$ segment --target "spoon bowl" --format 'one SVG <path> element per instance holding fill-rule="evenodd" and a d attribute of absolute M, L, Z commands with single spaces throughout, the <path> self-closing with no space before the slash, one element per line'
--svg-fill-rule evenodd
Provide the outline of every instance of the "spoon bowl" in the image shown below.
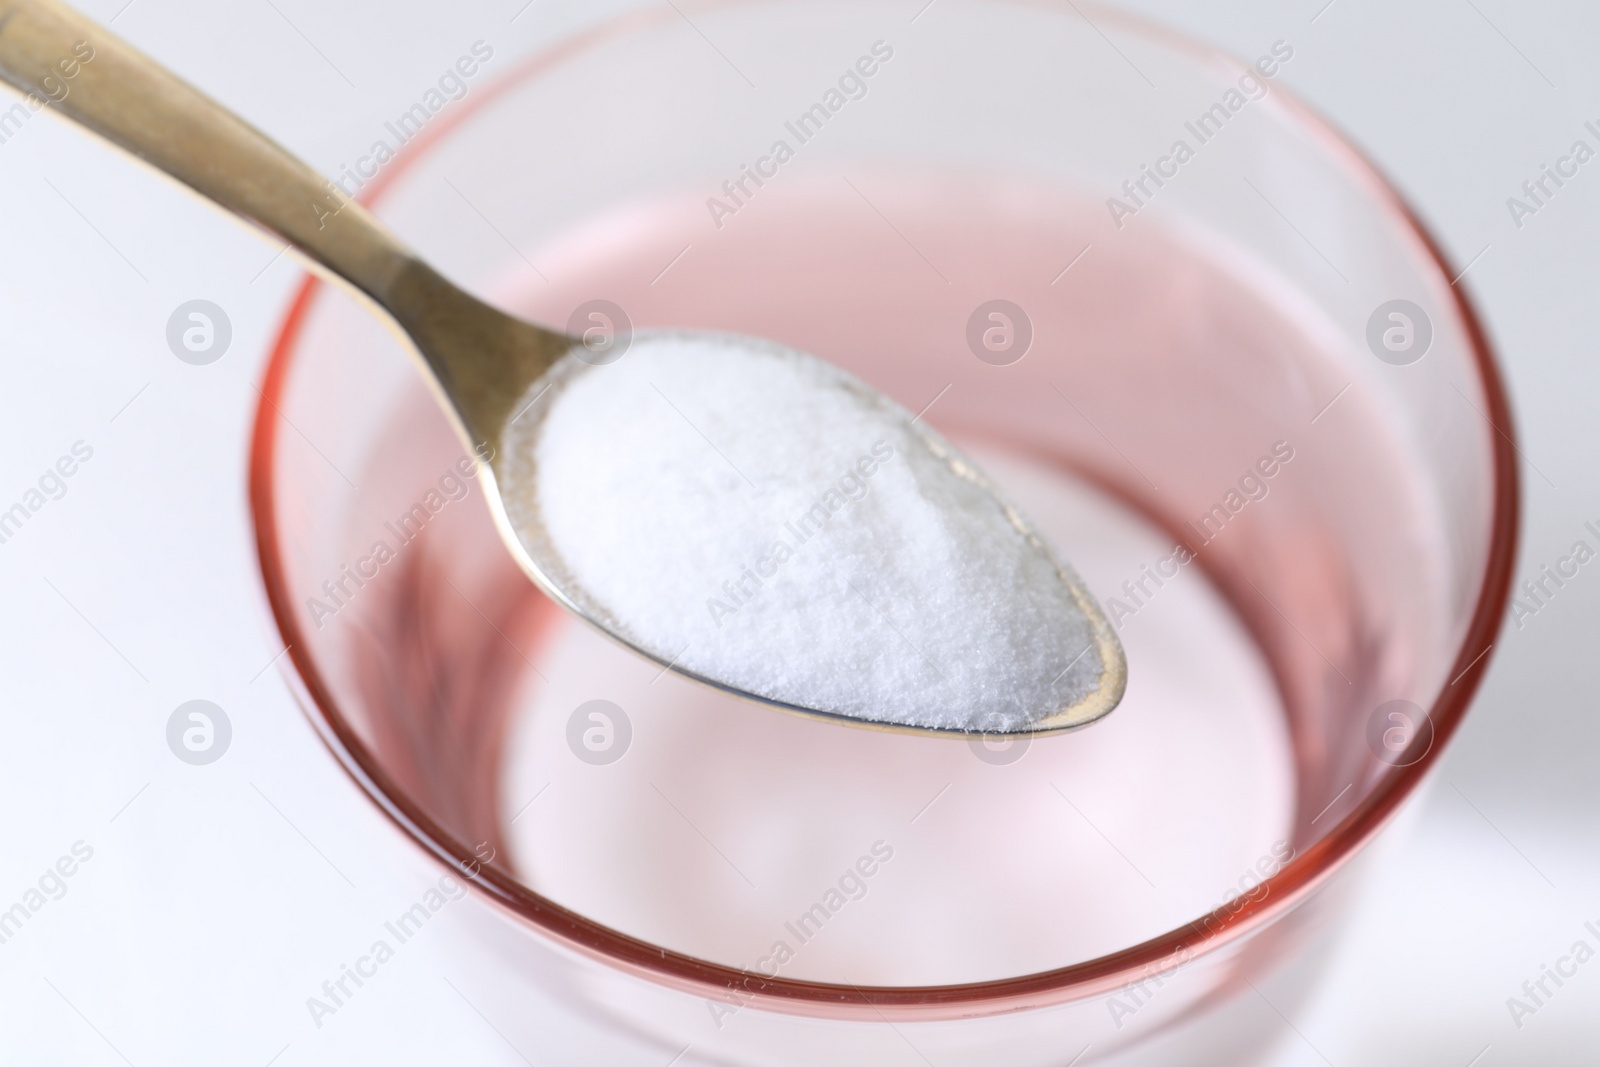
<path fill-rule="evenodd" d="M 784 710 L 883 729 L 948 733 L 1055 733 L 1091 722 L 1113 709 L 1126 684 L 1120 644 L 1080 578 L 975 464 L 910 412 L 834 365 L 770 341 L 709 331 L 651 330 L 632 335 L 625 360 L 596 360 L 575 348 L 535 383 L 502 432 L 493 462 L 502 530 L 519 544 L 519 563 L 558 601 L 614 638 L 683 675 Z M 1015 554 L 963 561 L 958 573 L 926 575 L 918 537 L 929 523 L 963 527 L 960 543 L 1007 543 Z M 817 384 L 844 397 L 848 420 L 815 426 Z M 998 682 L 1007 654 L 1050 664 L 1046 673 L 1007 685 Z M 722 390 L 741 368 L 752 381 L 730 395 Z M 1018 722 L 1014 707 L 1057 709 Z M 831 563 L 819 567 L 817 543 L 832 549 Z M 871 632 L 887 638 L 886 647 L 856 639 Z M 1081 621 L 1077 628 L 1057 625 L 1063 615 Z"/>

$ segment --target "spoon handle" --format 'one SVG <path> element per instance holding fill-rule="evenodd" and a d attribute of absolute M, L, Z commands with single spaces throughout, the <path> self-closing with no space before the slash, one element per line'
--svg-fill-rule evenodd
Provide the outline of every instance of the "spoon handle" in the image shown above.
<path fill-rule="evenodd" d="M 333 184 L 249 124 L 82 14 L 54 0 L 0 0 L 0 77 L 25 94 L 27 107 L 51 106 L 221 206 L 272 231 L 336 275 L 385 304 L 393 281 L 415 257 L 368 213 Z"/>
<path fill-rule="evenodd" d="M 0 0 L 0 79 L 25 93 L 26 101 L 11 107 L 53 108 L 226 209 L 280 236 L 312 263 L 372 299 L 404 328 L 447 397 L 467 436 L 476 443 L 495 440 L 525 388 L 574 344 L 571 338 L 503 314 L 457 288 L 422 261 L 338 187 L 254 127 L 96 23 L 56 0 Z M 0 131 L 11 112 L 0 107 Z"/>

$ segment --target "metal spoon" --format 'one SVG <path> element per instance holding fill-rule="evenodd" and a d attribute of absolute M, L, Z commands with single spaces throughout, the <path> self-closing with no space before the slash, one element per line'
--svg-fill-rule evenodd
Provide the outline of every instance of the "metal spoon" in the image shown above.
<path fill-rule="evenodd" d="M 278 235 L 324 276 L 347 285 L 402 331 L 420 358 L 448 416 L 469 445 L 488 442 L 495 457 L 484 489 L 506 546 L 525 572 L 553 599 L 625 645 L 689 677 L 784 710 L 857 724 L 915 733 L 953 732 L 862 719 L 741 690 L 672 663 L 669 652 L 642 647 L 589 603 L 582 590 L 561 587 L 553 560 L 535 558 L 508 519 L 500 493 L 507 453 L 502 443 L 516 405 L 534 383 L 585 351 L 581 340 L 504 314 L 459 289 L 416 256 L 335 185 L 238 117 L 92 21 L 54 0 L 0 0 L 0 77 L 41 106 L 49 106 L 229 211 Z M 1099 657 L 1098 685 L 1066 706 L 1047 710 L 1016 732 L 1053 733 L 1084 726 L 1114 709 L 1123 694 L 1127 671 L 1120 644 L 1095 603 L 1068 568 L 1057 570 L 1092 627 L 1091 647 Z M 992 486 L 957 456 L 951 468 L 992 494 Z"/>

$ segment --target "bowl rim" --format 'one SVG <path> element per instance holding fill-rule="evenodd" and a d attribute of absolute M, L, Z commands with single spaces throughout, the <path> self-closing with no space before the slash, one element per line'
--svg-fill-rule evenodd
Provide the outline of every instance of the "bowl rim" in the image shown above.
<path fill-rule="evenodd" d="M 678 991 L 786 1014 L 842 1019 L 935 1020 L 996 1015 L 1096 997 L 1198 960 L 1265 928 L 1303 902 L 1377 834 L 1429 772 L 1461 721 L 1485 674 L 1510 594 L 1520 522 L 1520 476 L 1509 397 L 1486 333 L 1466 293 L 1451 281 L 1451 301 L 1466 333 L 1486 403 L 1494 487 L 1488 549 L 1475 607 L 1451 670 L 1454 680 L 1443 686 L 1426 713 L 1434 728 L 1434 741 L 1418 762 L 1392 769 L 1353 811 L 1264 882 L 1265 892 L 1241 897 L 1177 928 L 1116 952 L 1060 968 L 995 980 L 927 986 L 869 986 L 769 977 L 677 952 L 607 927 L 532 891 L 439 826 L 399 788 L 343 716 L 305 643 L 279 549 L 275 456 L 280 406 L 302 329 L 324 282 L 313 274 L 303 280 L 277 330 L 262 379 L 250 443 L 249 498 L 264 592 L 287 653 L 282 669 L 306 716 L 342 767 L 413 843 L 451 869 L 476 871 L 468 880 L 477 892 L 567 950 Z M 632 11 L 537 50 L 428 125 L 356 197 L 370 204 L 433 146 L 504 94 L 606 42 L 679 15 L 671 6 Z M 1430 230 L 1374 163 L 1330 122 L 1286 90 L 1276 86 L 1273 96 L 1330 153 L 1411 231 L 1444 279 L 1459 278 Z M 1238 59 L 1177 32 L 1089 0 L 990 0 L 995 3 L 1063 12 L 1068 7 L 1093 11 L 1096 24 L 1110 24 L 1207 60 L 1243 70 Z M 688 6 L 703 10 L 760 4 L 771 0 L 701 0 Z"/>

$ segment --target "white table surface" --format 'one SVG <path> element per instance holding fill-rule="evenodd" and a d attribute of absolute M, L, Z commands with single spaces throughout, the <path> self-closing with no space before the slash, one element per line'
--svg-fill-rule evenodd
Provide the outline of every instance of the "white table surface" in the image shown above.
<path fill-rule="evenodd" d="M 80 839 L 94 854 L 0 951 L 0 1062 L 21 1064 L 658 1063 L 610 1044 L 602 1056 L 577 1022 L 552 1017 L 547 1045 L 512 1049 L 475 1010 L 446 918 L 333 1026 L 314 1028 L 304 1002 L 337 961 L 326 946 L 414 900 L 418 887 L 395 877 L 398 838 L 321 747 L 271 662 L 280 649 L 259 591 L 244 490 L 247 433 L 268 341 L 301 272 L 269 245 L 61 123 L 37 117 L 0 145 L 0 508 L 9 506 L 79 439 L 94 455 L 0 552 L 0 820 L 0 908 L 7 908 Z M 1132 5 L 1242 55 L 1284 37 L 1298 52 L 1281 77 L 1362 145 L 1415 202 L 1459 265 L 1479 257 L 1464 278 L 1502 355 L 1517 409 L 1526 490 L 1522 572 L 1553 561 L 1600 515 L 1600 362 L 1593 318 L 1600 271 L 1600 162 L 1591 163 L 1519 230 L 1504 202 L 1600 117 L 1600 7 L 1572 0 L 1520 4 L 1507 0 L 1150 0 Z M 1596 1063 L 1600 1053 L 1600 962 L 1589 963 L 1519 1029 L 1505 1004 L 1600 917 L 1600 722 L 1595 715 L 1600 572 L 1585 568 L 1544 611 L 1501 636 L 1488 680 L 1402 839 L 1386 850 L 1317 992 L 1285 1021 L 1268 1065 L 1469 1065 Z M 497 66 L 627 5 L 604 1 L 457 0 L 448 6 L 411 0 L 86 0 L 84 7 L 327 171 L 352 158 L 477 38 L 493 42 Z M 199 296 L 225 307 L 235 331 L 228 355 L 206 368 L 179 363 L 165 346 L 165 322 L 176 305 Z M 196 697 L 224 706 L 236 732 L 225 758 L 200 769 L 175 760 L 163 732 L 174 707 Z"/>

